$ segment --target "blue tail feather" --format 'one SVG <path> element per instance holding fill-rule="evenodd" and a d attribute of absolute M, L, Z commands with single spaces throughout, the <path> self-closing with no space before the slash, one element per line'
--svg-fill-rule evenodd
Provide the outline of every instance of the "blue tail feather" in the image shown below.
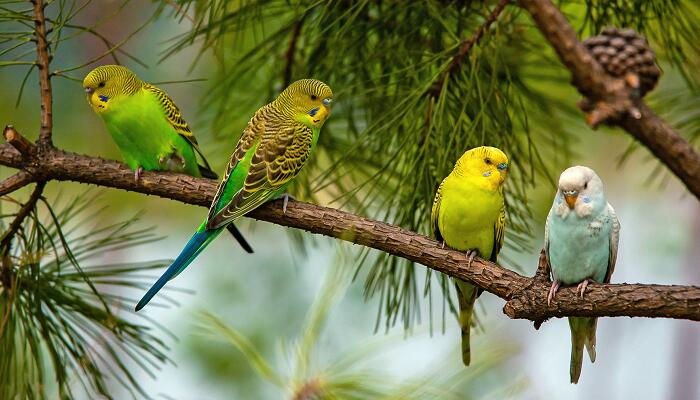
<path fill-rule="evenodd" d="M 168 281 L 172 279 L 185 269 L 208 244 L 220 233 L 221 229 L 217 230 L 202 230 L 200 229 L 192 236 L 179 255 L 173 263 L 168 268 L 165 272 L 148 291 L 138 303 L 135 310 L 138 311 L 148 304 L 153 297 L 157 294 Z"/>

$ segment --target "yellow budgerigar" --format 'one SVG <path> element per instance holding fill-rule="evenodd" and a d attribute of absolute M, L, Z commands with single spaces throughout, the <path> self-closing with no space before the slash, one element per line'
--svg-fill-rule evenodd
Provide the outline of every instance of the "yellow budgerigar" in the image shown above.
<path fill-rule="evenodd" d="M 452 172 L 443 180 L 438 189 L 433 204 L 431 216 L 431 224 L 435 237 L 451 248 L 467 252 L 470 264 L 476 255 L 495 262 L 504 240 L 505 224 L 505 210 L 503 186 L 507 176 L 508 159 L 504 152 L 494 147 L 483 146 L 466 151 L 457 162 Z M 459 312 L 462 340 L 462 359 L 467 367 L 470 363 L 470 329 L 474 304 L 482 290 L 468 282 L 456 280 L 456 289 L 459 306 Z"/>

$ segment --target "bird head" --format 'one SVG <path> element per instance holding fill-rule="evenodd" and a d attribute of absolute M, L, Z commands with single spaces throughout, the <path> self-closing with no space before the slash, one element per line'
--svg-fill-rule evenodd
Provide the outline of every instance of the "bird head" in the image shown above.
<path fill-rule="evenodd" d="M 583 166 L 574 166 L 563 171 L 559 178 L 558 189 L 558 197 L 560 202 L 562 198 L 570 209 L 574 209 L 579 202 L 588 203 L 592 201 L 603 197 L 603 185 L 601 180 L 595 172 L 590 168 Z"/>
<path fill-rule="evenodd" d="M 131 71 L 125 67 L 117 65 L 104 65 L 94 69 L 83 79 L 83 85 L 88 102 L 96 113 L 100 114 L 108 110 L 114 99 L 117 99 L 123 96 L 128 96 L 134 93 L 143 86 L 143 82 Z"/>
<path fill-rule="evenodd" d="M 291 84 L 277 97 L 273 103 L 277 109 L 301 123 L 311 128 L 321 128 L 331 112 L 333 98 L 333 94 L 329 86 L 322 82 L 314 79 L 302 79 Z"/>
<path fill-rule="evenodd" d="M 455 167 L 455 171 L 459 174 L 468 175 L 486 180 L 494 188 L 500 188 L 504 183 L 507 177 L 509 162 L 508 158 L 504 152 L 497 148 L 488 146 L 483 146 L 467 150 L 458 161 Z"/>

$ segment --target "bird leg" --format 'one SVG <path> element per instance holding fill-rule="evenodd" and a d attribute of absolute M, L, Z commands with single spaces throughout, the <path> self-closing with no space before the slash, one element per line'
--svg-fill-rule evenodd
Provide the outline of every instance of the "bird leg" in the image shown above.
<path fill-rule="evenodd" d="M 561 285 L 561 282 L 558 280 L 554 280 L 550 288 L 547 298 L 547 305 L 549 306 L 554 298 L 557 292 Z"/>
<path fill-rule="evenodd" d="M 585 291 L 587 287 L 589 282 L 595 282 L 590 279 L 585 279 L 585 280 L 579 283 L 577 287 L 577 294 L 579 294 L 582 299 L 583 299 Z"/>
<path fill-rule="evenodd" d="M 142 174 L 144 170 L 142 166 L 138 166 L 136 170 L 134 172 L 134 179 L 137 184 L 140 179 L 141 175 Z"/>
<path fill-rule="evenodd" d="M 169 171 L 178 172 L 184 171 L 186 164 L 186 160 L 181 154 L 180 155 L 174 147 L 171 152 L 167 154 L 160 155 L 158 160 L 160 165 Z"/>

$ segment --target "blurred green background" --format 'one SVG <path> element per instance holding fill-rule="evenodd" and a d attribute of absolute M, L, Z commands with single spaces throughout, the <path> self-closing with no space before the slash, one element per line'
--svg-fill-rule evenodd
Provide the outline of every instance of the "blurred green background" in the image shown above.
<path fill-rule="evenodd" d="M 365 301 L 362 285 L 367 269 L 350 283 L 357 252 L 351 245 L 304 233 L 304 245 L 284 227 L 246 220 L 239 224 L 256 251 L 248 256 L 227 236 L 217 241 L 172 285 L 187 291 L 168 290 L 179 306 L 151 307 L 144 312 L 173 333 L 176 339 L 161 333 L 171 349 L 169 354 L 176 365 L 167 364 L 152 377 L 137 370 L 140 382 L 153 397 L 178 399 L 291 398 L 293 388 L 281 389 L 258 375 L 247 358 L 221 335 L 212 334 L 202 321 L 202 309 L 217 316 L 248 339 L 280 374 L 295 375 L 293 342 L 307 330 L 308 315 L 323 287 L 324 277 L 340 272 L 348 288 L 343 297 L 328 310 L 323 329 L 314 345 L 309 376 L 323 375 L 324 368 L 340 358 L 356 356 L 352 369 L 367 375 L 365 384 L 378 386 L 400 398 L 472 398 L 578 399 L 599 398 L 698 398 L 700 325 L 686 321 L 618 318 L 606 318 L 599 321 L 596 364 L 585 361 L 580 384 L 568 384 L 569 330 L 565 320 L 550 320 L 537 332 L 528 321 L 509 321 L 501 312 L 503 301 L 486 293 L 478 306 L 482 328 L 474 338 L 472 367 L 465 371 L 460 362 L 458 324 L 450 314 L 441 321 L 442 303 L 433 301 L 432 329 L 426 301 L 421 300 L 421 319 L 405 334 L 400 324 L 386 331 L 382 322 L 377 330 L 377 297 Z M 604 180 L 608 200 L 615 206 L 622 225 L 618 265 L 612 281 L 699 285 L 700 209 L 698 202 L 643 149 L 633 152 L 622 164 L 619 160 L 631 140 L 622 130 L 601 129 L 595 133 L 584 124 L 582 115 L 560 115 L 559 122 L 569 135 L 553 148 L 546 166 L 554 178 L 567 165 L 581 164 L 593 167 Z M 115 223 L 143 210 L 141 226 L 150 226 L 163 240 L 131 249 L 101 255 L 101 262 L 144 261 L 174 257 L 207 210 L 155 197 L 100 188 L 96 206 L 107 206 L 91 224 Z M 241 86 L 265 88 L 263 93 L 229 93 L 227 99 L 236 115 L 225 126 L 215 122 L 215 105 L 204 101 L 213 89 L 213 80 L 159 85 L 176 101 L 216 171 L 222 170 L 246 120 L 260 104 L 249 99 L 268 97 L 269 82 L 251 80 Z M 160 60 L 173 37 L 191 31 L 191 22 L 166 10 L 122 47 L 150 67 L 145 68 L 120 55 L 120 60 L 147 82 L 162 82 L 215 77 L 216 56 L 194 45 Z M 99 119 L 87 105 L 79 82 L 54 78 L 54 144 L 61 149 L 113 159 L 121 158 Z M 0 69 L 0 120 L 34 140 L 39 126 L 38 86 L 35 72 L 29 76 L 19 107 L 14 105 L 25 70 L 21 67 Z M 673 124 L 679 125 L 698 124 L 697 96 L 671 63 L 662 63 L 665 73 L 650 100 Z M 529 191 L 527 206 L 533 211 L 529 252 L 509 250 L 505 253 L 531 275 L 535 269 L 545 216 L 555 190 L 550 181 L 540 176 Z M 114 17 L 99 27 L 100 33 L 117 43 L 152 16 L 159 5 L 145 2 L 130 2 Z M 61 44 L 52 63 L 56 68 L 78 65 L 106 51 L 103 42 L 84 34 Z M 77 19 L 88 25 L 122 7 L 119 1 L 92 2 Z M 565 82 L 533 82 L 570 107 L 578 99 L 576 91 Z M 46 192 L 47 198 L 81 196 L 88 186 L 65 182 L 49 182 Z M 320 193 L 315 200 L 336 207 L 333 196 Z M 416 391 L 433 386 L 447 390 L 441 394 Z M 113 384 L 114 398 L 125 396 L 119 385 Z M 81 79 L 89 67 L 69 73 Z M 343 122 L 331 123 L 329 129 L 343 129 Z M 14 172 L 2 166 L 1 179 Z M 109 55 L 94 65 L 114 62 Z M 26 188 L 12 196 L 27 196 Z M 675 104 L 667 99 L 690 99 Z M 453 159 L 440 168 L 450 169 Z M 308 172 L 319 176 L 319 169 Z"/>

